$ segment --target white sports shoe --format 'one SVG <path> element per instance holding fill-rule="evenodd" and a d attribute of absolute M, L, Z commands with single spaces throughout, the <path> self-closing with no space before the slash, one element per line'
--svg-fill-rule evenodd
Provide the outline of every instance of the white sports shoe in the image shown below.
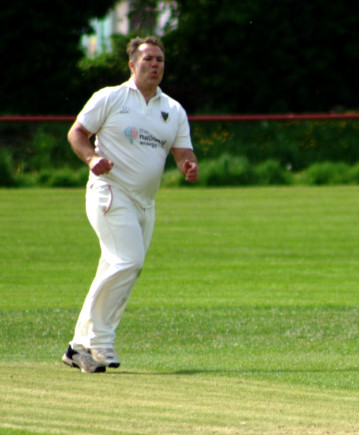
<path fill-rule="evenodd" d="M 120 366 L 120 362 L 119 357 L 116 352 L 113 348 L 98 348 L 100 349 L 91 348 L 90 350 L 93 360 L 94 360 L 99 364 L 107 366 L 111 368 L 117 368 Z"/>
<path fill-rule="evenodd" d="M 80 369 L 84 373 L 100 373 L 106 371 L 105 365 L 100 364 L 93 359 L 90 353 L 79 353 L 75 351 L 69 346 L 67 352 L 63 355 L 62 360 L 66 365 Z"/>

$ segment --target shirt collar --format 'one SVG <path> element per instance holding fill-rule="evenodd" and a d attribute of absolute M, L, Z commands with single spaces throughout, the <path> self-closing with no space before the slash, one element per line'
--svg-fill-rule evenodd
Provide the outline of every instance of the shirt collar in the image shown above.
<path fill-rule="evenodd" d="M 133 77 L 131 76 L 132 77 L 128 80 L 127 84 L 129 88 L 140 92 L 135 82 Z M 161 96 L 162 92 L 161 88 L 158 85 L 157 87 L 156 94 L 154 98 L 157 98 Z"/>

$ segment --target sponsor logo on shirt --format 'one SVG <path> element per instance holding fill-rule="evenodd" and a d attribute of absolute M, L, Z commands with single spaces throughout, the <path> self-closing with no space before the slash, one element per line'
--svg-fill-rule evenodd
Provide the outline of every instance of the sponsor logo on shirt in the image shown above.
<path fill-rule="evenodd" d="M 126 136 L 129 140 L 132 145 L 133 143 L 133 142 L 138 136 L 138 130 L 134 127 L 126 127 L 124 130 L 125 137 Z"/>
<path fill-rule="evenodd" d="M 150 146 L 150 147 L 155 148 L 162 147 L 163 149 L 166 143 L 166 140 L 162 140 L 154 136 L 146 130 L 141 128 L 139 132 L 139 141 L 140 145 L 146 146 Z"/>
<path fill-rule="evenodd" d="M 157 147 L 164 148 L 167 141 L 156 137 L 146 130 L 141 128 L 138 130 L 134 127 L 126 127 L 124 130 L 125 137 L 129 140 L 132 145 L 138 137 L 138 143 L 142 146 L 148 146 L 154 149 L 159 148 Z"/>

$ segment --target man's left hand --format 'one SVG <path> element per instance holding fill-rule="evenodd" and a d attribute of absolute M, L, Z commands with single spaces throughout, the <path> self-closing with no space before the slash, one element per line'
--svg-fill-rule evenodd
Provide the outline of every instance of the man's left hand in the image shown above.
<path fill-rule="evenodd" d="M 190 160 L 185 160 L 183 167 L 186 178 L 186 181 L 193 183 L 198 181 L 198 177 L 199 175 L 198 171 L 198 167 L 197 163 L 189 161 Z"/>

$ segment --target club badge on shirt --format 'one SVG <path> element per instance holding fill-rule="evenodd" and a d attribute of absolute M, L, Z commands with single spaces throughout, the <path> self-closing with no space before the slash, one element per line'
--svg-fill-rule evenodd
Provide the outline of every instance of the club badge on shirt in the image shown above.
<path fill-rule="evenodd" d="M 169 120 L 169 113 L 167 112 L 161 111 L 161 114 L 163 121 L 167 123 Z"/>

